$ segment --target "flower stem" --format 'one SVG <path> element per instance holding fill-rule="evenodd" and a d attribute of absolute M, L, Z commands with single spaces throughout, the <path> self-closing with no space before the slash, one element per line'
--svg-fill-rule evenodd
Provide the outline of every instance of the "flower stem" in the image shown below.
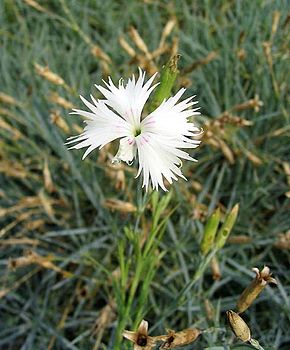
<path fill-rule="evenodd" d="M 164 319 L 171 315 L 178 307 L 182 306 L 185 302 L 184 298 L 183 297 L 194 285 L 201 277 L 215 254 L 217 253 L 217 249 L 214 249 L 206 256 L 201 260 L 193 277 L 191 281 L 181 290 L 176 298 L 173 303 L 170 304 L 170 309 L 164 310 L 163 316 L 156 323 L 153 328 L 157 327 L 160 324 L 164 321 Z"/>
<path fill-rule="evenodd" d="M 252 346 L 259 350 L 264 350 L 264 348 L 260 345 L 258 341 L 254 339 L 250 339 L 250 341 L 249 341 Z"/>

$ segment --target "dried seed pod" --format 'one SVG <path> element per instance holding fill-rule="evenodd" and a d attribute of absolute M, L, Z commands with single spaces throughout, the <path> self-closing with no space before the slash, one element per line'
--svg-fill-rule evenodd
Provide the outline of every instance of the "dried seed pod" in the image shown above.
<path fill-rule="evenodd" d="M 143 319 L 137 331 L 135 332 L 125 330 L 123 333 L 123 337 L 133 342 L 134 344 L 134 350 L 151 350 L 155 344 L 155 337 L 148 336 L 148 322 L 144 320 Z"/>
<path fill-rule="evenodd" d="M 245 322 L 238 314 L 231 310 L 230 310 L 226 312 L 226 313 L 229 324 L 232 330 L 236 337 L 245 342 L 249 341 L 251 338 L 251 334 L 250 330 L 248 326 Z"/>
<path fill-rule="evenodd" d="M 185 329 L 179 332 L 176 332 L 172 330 L 169 330 L 168 333 L 167 337 L 164 343 L 162 344 L 161 349 L 171 349 L 189 344 L 195 341 L 202 332 L 202 331 L 196 328 L 188 328 L 190 329 Z"/>
<path fill-rule="evenodd" d="M 253 270 L 256 274 L 256 277 L 244 291 L 239 298 L 237 302 L 237 309 L 238 313 L 241 313 L 245 311 L 253 302 L 258 296 L 268 283 L 272 283 L 277 284 L 277 282 L 271 275 L 269 267 L 265 266 L 264 267 L 261 272 L 260 272 L 258 268 L 253 268 Z"/>

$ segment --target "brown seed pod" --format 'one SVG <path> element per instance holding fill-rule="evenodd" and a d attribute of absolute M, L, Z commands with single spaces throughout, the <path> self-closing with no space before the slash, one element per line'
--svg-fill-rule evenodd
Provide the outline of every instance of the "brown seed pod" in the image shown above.
<path fill-rule="evenodd" d="M 148 322 L 144 320 L 143 319 L 137 331 L 135 332 L 125 330 L 123 333 L 123 337 L 129 340 L 134 343 L 134 350 L 150 350 L 154 347 L 155 341 L 154 337 L 148 336 Z"/>
<path fill-rule="evenodd" d="M 250 330 L 248 326 L 245 322 L 238 314 L 231 310 L 230 310 L 226 312 L 226 313 L 229 324 L 232 330 L 236 337 L 245 342 L 249 341 L 251 338 L 251 334 Z"/>
<path fill-rule="evenodd" d="M 265 266 L 264 267 L 261 272 L 256 268 L 253 268 L 253 270 L 256 274 L 255 278 L 250 284 L 243 292 L 239 298 L 237 302 L 237 309 L 238 313 L 241 313 L 245 311 L 253 302 L 258 296 L 268 283 L 278 284 L 277 283 L 277 282 L 271 275 L 269 267 Z"/>
<path fill-rule="evenodd" d="M 202 331 L 196 328 L 188 328 L 190 329 L 185 329 L 179 332 L 176 332 L 172 330 L 169 330 L 168 333 L 167 337 L 164 343 L 162 344 L 161 349 L 171 349 L 189 344 L 195 341 L 202 332 Z"/>

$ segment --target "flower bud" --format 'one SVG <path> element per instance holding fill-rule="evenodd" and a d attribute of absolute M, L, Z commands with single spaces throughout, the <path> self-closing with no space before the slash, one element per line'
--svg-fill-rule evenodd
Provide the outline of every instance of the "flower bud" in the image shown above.
<path fill-rule="evenodd" d="M 171 95 L 171 91 L 174 85 L 174 83 L 176 79 L 179 72 L 178 69 L 178 61 L 180 57 L 180 55 L 176 55 L 169 60 L 166 65 L 162 67 L 162 69 L 160 79 L 160 84 L 157 88 L 150 106 L 150 109 L 153 110 L 158 106 L 166 99 Z"/>
<path fill-rule="evenodd" d="M 204 232 L 202 240 L 200 245 L 200 249 L 203 255 L 205 255 L 209 252 L 213 245 L 216 234 L 220 219 L 220 212 L 219 208 L 217 208 L 214 213 L 210 216 L 204 229 Z"/>
<path fill-rule="evenodd" d="M 271 275 L 269 267 L 265 266 L 261 272 L 257 268 L 253 268 L 253 270 L 256 274 L 256 277 L 244 291 L 241 295 L 237 302 L 237 309 L 238 313 L 241 313 L 245 311 L 253 302 L 258 296 L 268 283 L 272 283 L 277 284 L 277 282 Z"/>
<path fill-rule="evenodd" d="M 249 341 L 251 338 L 251 334 L 250 330 L 248 326 L 245 322 L 238 314 L 231 310 L 230 310 L 226 312 L 226 313 L 229 324 L 232 330 L 236 337 L 245 342 Z"/>
<path fill-rule="evenodd" d="M 217 234 L 216 243 L 216 247 L 217 249 L 221 249 L 225 244 L 229 235 L 230 235 L 232 229 L 236 221 L 239 209 L 239 206 L 240 205 L 236 204 L 231 211 L 227 216 L 224 223 L 220 229 Z"/>

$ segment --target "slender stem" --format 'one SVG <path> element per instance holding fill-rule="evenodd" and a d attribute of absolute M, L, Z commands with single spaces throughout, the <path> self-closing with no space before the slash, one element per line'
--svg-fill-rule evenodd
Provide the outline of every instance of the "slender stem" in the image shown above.
<path fill-rule="evenodd" d="M 178 296 L 177 299 L 179 301 L 183 295 L 189 291 L 192 287 L 200 278 L 203 274 L 208 265 L 212 259 L 215 255 L 217 251 L 215 248 L 214 250 L 209 253 L 204 259 L 202 259 L 192 279 L 181 291 Z"/>
<path fill-rule="evenodd" d="M 226 332 L 226 329 L 221 327 L 211 327 L 209 328 L 208 328 L 202 331 L 203 335 L 205 333 L 211 334 L 210 333 L 218 332 L 216 331 L 222 332 Z"/>
<path fill-rule="evenodd" d="M 183 295 L 187 293 L 200 278 L 209 264 L 214 255 L 216 254 L 217 250 L 213 249 L 207 256 L 201 260 L 197 269 L 192 279 L 180 292 L 174 302 L 170 304 L 170 310 L 169 308 L 163 312 L 163 316 L 159 318 L 159 321 L 155 323 L 154 327 L 152 329 L 156 328 L 159 324 L 163 322 L 165 318 L 169 316 L 172 312 L 182 305 L 186 302 L 182 300 Z"/>
<path fill-rule="evenodd" d="M 258 341 L 254 339 L 250 339 L 250 341 L 249 341 L 252 346 L 259 350 L 265 350 L 259 343 Z"/>
<path fill-rule="evenodd" d="M 131 251 L 135 250 L 135 254 L 136 262 L 135 272 L 131 284 L 128 298 L 124 298 L 124 309 L 120 315 L 119 313 L 119 320 L 118 325 L 116 329 L 116 333 L 114 345 L 114 350 L 119 350 L 122 339 L 122 333 L 125 328 L 129 318 L 136 291 L 138 287 L 141 278 L 141 274 L 143 265 L 141 251 L 141 237 L 137 236 L 137 243 L 134 250 L 133 246 Z M 134 227 L 134 233 L 137 235 L 140 222 L 142 216 L 146 207 L 147 202 L 149 197 L 147 192 L 143 193 L 143 190 L 141 193 L 137 193 L 137 206 L 138 208 L 136 220 Z M 124 284 L 119 287 L 127 288 Z M 121 292 L 125 292 L 125 290 Z"/>

